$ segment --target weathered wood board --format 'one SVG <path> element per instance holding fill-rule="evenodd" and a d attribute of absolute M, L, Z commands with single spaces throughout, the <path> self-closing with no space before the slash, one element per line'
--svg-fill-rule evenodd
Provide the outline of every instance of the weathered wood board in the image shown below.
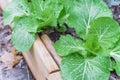
<path fill-rule="evenodd" d="M 45 79 L 50 80 L 62 80 L 62 79 L 59 72 L 60 71 L 59 66 L 60 60 L 61 62 L 61 57 L 58 56 L 55 51 L 54 48 L 51 43 L 52 43 L 48 36 L 46 35 L 43 35 L 41 38 L 43 39 L 41 40 L 38 35 L 37 38 L 33 45 L 32 49 L 28 52 L 27 53 L 23 53 L 23 55 L 27 62 L 32 72 L 36 79 L 37 80 L 47 80 Z"/>

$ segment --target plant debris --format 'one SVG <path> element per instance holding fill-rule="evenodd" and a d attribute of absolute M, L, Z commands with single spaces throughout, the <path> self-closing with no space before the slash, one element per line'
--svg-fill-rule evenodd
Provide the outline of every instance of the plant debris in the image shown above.
<path fill-rule="evenodd" d="M 4 66 L 1 68 L 5 68 L 5 70 L 8 70 L 13 68 L 23 57 L 19 55 L 16 54 L 18 54 L 18 50 L 17 52 L 16 50 L 13 46 L 11 53 L 10 53 L 6 51 L 4 51 L 4 56 L 3 54 L 0 58 L 0 61 L 4 63 Z"/>

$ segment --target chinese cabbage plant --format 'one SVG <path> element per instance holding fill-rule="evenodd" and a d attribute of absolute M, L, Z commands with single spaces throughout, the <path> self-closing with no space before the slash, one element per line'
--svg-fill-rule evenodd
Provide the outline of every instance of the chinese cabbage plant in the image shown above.
<path fill-rule="evenodd" d="M 61 36 L 59 40 L 55 42 L 54 46 L 58 54 L 59 55 L 63 57 L 63 59 L 60 66 L 61 72 L 61 74 L 63 78 L 63 80 L 108 80 L 110 75 L 110 71 L 111 71 L 115 70 L 118 76 L 120 76 L 120 33 L 120 29 L 119 25 L 116 21 L 112 19 L 111 13 L 104 3 L 100 0 L 78 0 L 73 2 L 74 7 L 73 5 L 69 10 L 70 11 L 70 15 L 67 19 L 66 23 L 71 27 L 74 27 L 77 33 L 83 40 L 81 40 L 70 35 L 62 36 L 64 35 Z M 112 61 L 111 59 L 112 57 Z"/>
<path fill-rule="evenodd" d="M 44 28 L 45 28 L 49 26 L 53 27 L 57 26 L 58 22 L 58 19 L 59 15 L 61 12 L 63 8 L 63 6 L 59 0 L 11 0 L 13 1 L 9 4 L 8 5 L 4 10 L 4 24 L 6 25 L 10 25 L 11 23 L 13 27 L 12 38 L 12 42 L 16 49 L 22 52 L 28 51 L 31 47 L 36 38 L 36 33 L 41 32 L 43 27 Z"/>
<path fill-rule="evenodd" d="M 115 20 L 112 19 L 112 14 L 108 7 L 106 5 L 102 0 L 12 0 L 12 1 L 4 10 L 4 25 L 8 25 L 12 24 L 13 28 L 12 35 L 12 42 L 16 49 L 23 52 L 28 51 L 31 47 L 36 38 L 36 33 L 41 32 L 43 28 L 51 27 L 55 27 L 59 24 L 61 27 L 64 26 L 64 23 L 71 27 L 75 29 L 78 36 L 82 38 L 84 40 L 81 40 L 70 35 L 62 36 L 64 35 L 61 36 L 59 40 L 55 42 L 54 46 L 58 54 L 59 55 L 63 57 L 63 59 L 60 66 L 61 70 L 61 74 L 63 78 L 63 80 L 108 80 L 110 75 L 110 71 L 116 70 L 116 72 L 120 77 L 120 34 L 120 28 L 118 24 Z M 111 60 L 111 58 L 113 59 L 115 60 Z M 60 31 L 62 30 L 57 30 Z"/>
<path fill-rule="evenodd" d="M 69 35 L 63 36 L 61 36 L 60 40 L 57 41 L 54 45 L 56 49 L 56 50 L 60 56 L 63 56 L 63 59 L 60 66 L 61 70 L 61 73 L 64 80 L 108 80 L 110 75 L 110 71 L 114 70 L 114 68 L 119 76 L 120 74 L 120 41 L 119 36 L 120 32 L 120 28 L 117 22 L 112 19 L 108 17 L 102 17 L 95 19 L 91 24 L 87 35 L 85 34 L 87 38 L 85 39 L 87 40 L 80 40 L 73 37 Z M 111 56 L 115 61 L 115 63 L 112 59 L 111 61 Z"/>

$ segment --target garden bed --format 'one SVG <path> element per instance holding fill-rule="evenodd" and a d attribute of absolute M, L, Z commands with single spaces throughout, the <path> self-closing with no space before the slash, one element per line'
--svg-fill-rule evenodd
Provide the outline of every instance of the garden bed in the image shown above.
<path fill-rule="evenodd" d="M 54 40 L 54 42 L 59 39 L 60 35 L 64 35 L 69 34 L 75 37 L 76 38 L 82 39 L 81 38 L 77 36 L 74 30 L 75 29 L 69 28 L 67 26 L 67 31 L 63 32 L 58 32 L 53 28 L 47 29 L 47 32 L 46 30 L 42 33 L 44 34 L 40 33 L 40 37 L 37 36 L 37 38 L 32 48 L 29 52 L 25 53 L 23 53 L 23 55 L 27 62 L 33 74 L 37 80 L 41 80 L 40 79 L 44 80 L 46 79 L 51 80 L 55 80 L 57 79 L 62 80 L 60 76 L 59 70 L 60 72 L 59 66 L 61 59 L 59 56 L 57 56 L 55 51 L 52 45 L 51 39 L 53 42 Z M 110 7 L 113 12 L 115 20 L 116 19 L 119 23 L 120 18 L 119 17 L 119 5 L 115 6 L 115 5 L 111 7 Z M 118 80 L 120 79 L 117 75 L 116 77 L 116 73 L 114 71 L 112 72 L 111 73 L 110 80 L 118 79 Z M 46 33 L 48 35 L 43 35 Z M 51 40 L 49 39 L 50 36 Z"/>

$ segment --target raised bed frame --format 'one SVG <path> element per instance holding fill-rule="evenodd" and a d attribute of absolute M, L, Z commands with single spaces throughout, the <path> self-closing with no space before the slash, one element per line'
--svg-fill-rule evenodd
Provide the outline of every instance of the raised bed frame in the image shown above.
<path fill-rule="evenodd" d="M 62 80 L 61 75 L 60 77 L 60 73 L 59 70 L 60 72 L 59 66 L 61 59 L 56 53 L 53 46 L 52 47 L 52 43 L 51 41 L 47 35 L 43 35 L 40 37 L 37 36 L 37 38 L 33 45 L 32 49 L 28 52 L 27 53 L 23 53 L 23 55 L 32 72 L 36 79 L 39 80 L 47 80 L 45 79 L 50 80 Z"/>

